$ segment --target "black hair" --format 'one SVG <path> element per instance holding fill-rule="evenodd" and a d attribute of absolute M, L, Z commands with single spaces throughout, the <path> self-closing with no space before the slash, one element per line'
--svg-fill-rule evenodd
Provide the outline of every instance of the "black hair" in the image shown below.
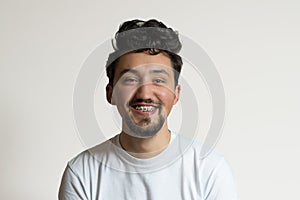
<path fill-rule="evenodd" d="M 182 59 L 178 54 L 182 46 L 178 36 L 178 33 L 161 22 L 153 19 L 146 21 L 135 19 L 136 20 L 127 21 L 120 25 L 119 29 L 116 34 L 113 42 L 113 46 L 115 51 L 110 54 L 107 61 L 106 66 L 106 73 L 109 79 L 109 84 L 113 87 L 113 83 L 115 72 L 120 56 L 126 53 L 133 52 L 137 53 L 140 52 L 144 52 L 150 55 L 156 55 L 160 53 L 164 53 L 170 58 L 174 71 L 174 75 L 175 85 L 177 85 L 179 76 L 182 66 Z"/>

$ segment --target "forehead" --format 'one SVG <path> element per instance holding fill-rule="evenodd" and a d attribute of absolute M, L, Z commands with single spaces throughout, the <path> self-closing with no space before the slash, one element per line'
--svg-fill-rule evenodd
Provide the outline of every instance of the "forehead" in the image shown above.
<path fill-rule="evenodd" d="M 146 53 L 141 52 L 139 53 L 129 53 L 124 55 L 120 57 L 115 71 L 115 75 L 117 76 L 123 71 L 129 69 L 134 69 L 132 68 L 138 69 L 140 65 L 141 66 L 150 66 L 163 67 L 170 70 L 171 72 L 172 68 L 173 70 L 170 58 L 166 55 L 162 53 L 160 53 L 156 55 L 150 55 Z"/>

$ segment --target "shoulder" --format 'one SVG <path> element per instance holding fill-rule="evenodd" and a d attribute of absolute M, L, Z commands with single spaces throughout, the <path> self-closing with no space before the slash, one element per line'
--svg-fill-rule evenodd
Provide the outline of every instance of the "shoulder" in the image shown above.
<path fill-rule="evenodd" d="M 68 162 L 68 167 L 72 169 L 74 171 L 82 171 L 87 169 L 88 168 L 98 168 L 101 164 L 104 158 L 110 156 L 108 155 L 112 153 L 111 149 L 113 148 L 112 139 L 114 138 L 107 140 L 95 146 L 85 150 L 77 155 Z"/>
<path fill-rule="evenodd" d="M 217 150 L 212 150 L 208 155 L 200 159 L 199 171 L 201 175 L 202 189 L 204 195 L 207 199 L 211 199 L 215 200 L 220 199 L 237 200 L 238 196 L 236 183 L 236 179 L 230 165 L 223 155 L 216 151 Z"/>
<path fill-rule="evenodd" d="M 184 156 L 188 156 L 193 157 L 193 159 L 197 162 L 201 163 L 201 165 L 206 165 L 206 167 L 214 168 L 216 166 L 221 162 L 225 161 L 224 156 L 220 153 L 215 150 L 214 147 L 210 147 L 200 141 L 196 139 L 189 138 L 183 135 L 178 134 L 177 133 L 175 137 L 176 137 L 178 141 L 178 146 L 182 149 L 183 153 Z"/>
<path fill-rule="evenodd" d="M 213 151 L 206 157 L 202 161 L 200 167 L 201 172 L 203 189 L 206 199 L 215 199 L 213 200 L 220 199 L 237 200 L 238 198 L 236 179 L 232 170 L 229 164 L 224 157 L 217 152 Z"/>
<path fill-rule="evenodd" d="M 230 172 L 230 168 L 229 165 L 224 156 L 213 147 L 209 147 L 205 144 L 201 143 L 200 141 L 187 138 L 183 136 L 179 136 L 181 141 L 183 141 L 182 143 L 186 145 L 188 147 L 185 154 L 188 156 L 192 156 L 196 163 L 198 168 L 203 175 L 205 175 L 210 176 L 212 172 L 213 173 L 217 171 L 219 171 L 223 169 L 228 169 L 228 173 Z"/>
<path fill-rule="evenodd" d="M 198 177 L 201 183 L 199 187 L 206 199 L 238 199 L 237 194 L 235 177 L 228 162 L 226 160 L 224 156 L 213 148 L 210 149 L 199 141 L 190 139 L 183 136 L 179 136 L 180 143 L 188 147 L 183 156 L 187 160 L 194 163 L 194 167 Z"/>
<path fill-rule="evenodd" d="M 90 195 L 93 187 L 94 187 L 98 180 L 98 179 L 94 177 L 99 177 L 99 169 L 101 168 L 102 164 L 99 159 L 101 156 L 104 157 L 108 154 L 111 144 L 110 139 L 96 146 L 86 150 L 82 152 L 69 161 L 64 172 L 59 190 L 59 199 L 91 199 Z"/>

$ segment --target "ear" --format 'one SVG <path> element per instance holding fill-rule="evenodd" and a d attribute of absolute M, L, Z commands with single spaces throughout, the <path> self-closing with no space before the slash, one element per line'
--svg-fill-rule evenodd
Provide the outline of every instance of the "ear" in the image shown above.
<path fill-rule="evenodd" d="M 174 106 L 179 100 L 181 90 L 181 86 L 178 84 L 175 88 L 174 94 L 175 92 L 175 97 L 173 103 Z"/>
<path fill-rule="evenodd" d="M 112 100 L 113 91 L 113 87 L 109 84 L 107 84 L 106 89 L 106 98 L 109 103 L 113 105 L 114 105 L 114 102 Z"/>

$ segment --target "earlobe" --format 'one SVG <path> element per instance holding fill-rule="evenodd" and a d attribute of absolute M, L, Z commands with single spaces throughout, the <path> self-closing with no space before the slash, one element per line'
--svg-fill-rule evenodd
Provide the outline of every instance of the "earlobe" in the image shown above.
<path fill-rule="evenodd" d="M 174 106 L 179 100 L 181 88 L 182 87 L 178 84 L 175 89 L 175 97 L 173 102 Z"/>
<path fill-rule="evenodd" d="M 112 100 L 113 89 L 111 85 L 109 84 L 107 84 L 106 89 L 106 98 L 109 103 L 113 105 L 114 105 L 114 102 Z"/>

